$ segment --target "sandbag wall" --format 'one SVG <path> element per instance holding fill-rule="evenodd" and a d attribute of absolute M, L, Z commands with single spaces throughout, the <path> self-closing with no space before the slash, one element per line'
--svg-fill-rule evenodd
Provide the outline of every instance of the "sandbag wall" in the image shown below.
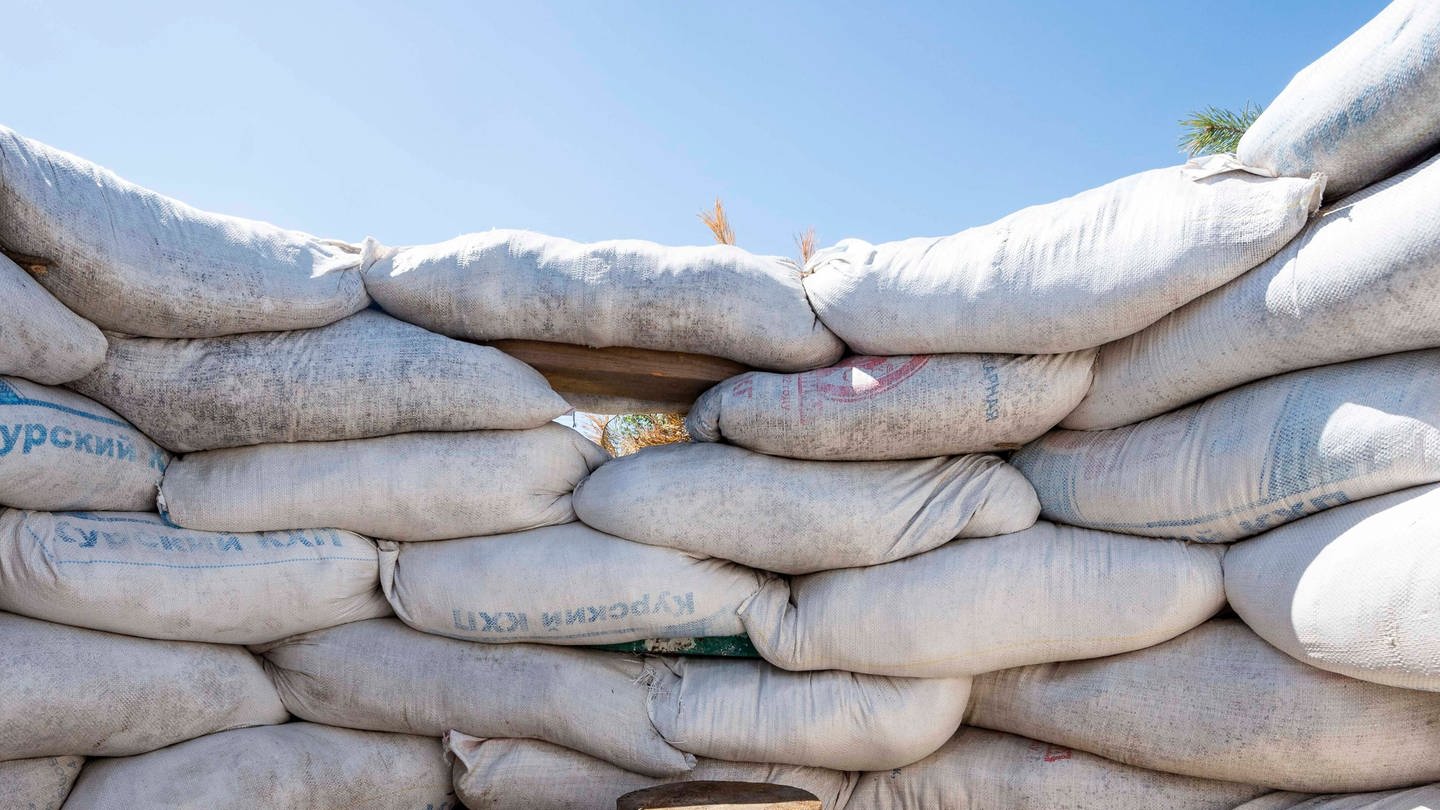
<path fill-rule="evenodd" d="M 777 782 L 809 789 L 829 808 L 1410 807 L 1440 790 L 1440 166 L 1440 6 L 1401 0 L 1295 79 L 1249 132 L 1238 153 L 1149 171 L 949 237 L 874 244 L 847 239 L 798 266 L 731 247 L 671 248 L 635 241 L 581 244 L 521 231 L 492 231 L 420 248 L 346 243 L 191 209 L 72 156 L 0 128 L 0 246 L 26 266 L 0 259 L 0 706 L 0 805 L 21 807 L 610 808 L 621 793 L 682 778 Z M 685 420 L 693 440 L 617 458 L 554 420 L 571 407 L 534 369 L 481 342 L 520 339 L 704 353 L 754 367 L 702 395 Z M 747 634 L 760 659 L 609 652 L 596 645 Z"/>

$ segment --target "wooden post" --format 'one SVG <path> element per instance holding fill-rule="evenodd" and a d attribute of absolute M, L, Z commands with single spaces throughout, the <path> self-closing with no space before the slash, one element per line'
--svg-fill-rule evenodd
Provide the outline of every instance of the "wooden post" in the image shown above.
<path fill-rule="evenodd" d="M 663 785 L 629 793 L 617 800 L 617 810 L 822 810 L 821 802 L 813 794 L 795 787 L 760 783 L 712 781 L 693 781 Z"/>

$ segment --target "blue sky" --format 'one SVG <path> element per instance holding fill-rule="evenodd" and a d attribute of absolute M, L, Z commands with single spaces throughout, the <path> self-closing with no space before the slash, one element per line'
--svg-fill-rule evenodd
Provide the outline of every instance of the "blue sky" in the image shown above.
<path fill-rule="evenodd" d="M 1179 161 L 1176 120 L 1195 107 L 1268 102 L 1296 72 L 1380 11 L 1381 0 L 936 3 L 371 3 L 367 2 L 117 3 L 11 0 L 5 8 L 6 45 L 0 49 L 0 123 L 113 168 L 124 177 L 205 208 L 355 241 L 368 234 L 393 245 L 429 242 L 492 227 L 524 227 L 583 240 L 629 237 L 693 244 L 709 241 L 695 214 L 719 194 L 727 202 L 740 244 L 758 252 L 792 254 L 794 233 L 814 225 L 824 245 L 850 235 L 875 241 L 953 232 L 1141 170 Z"/>

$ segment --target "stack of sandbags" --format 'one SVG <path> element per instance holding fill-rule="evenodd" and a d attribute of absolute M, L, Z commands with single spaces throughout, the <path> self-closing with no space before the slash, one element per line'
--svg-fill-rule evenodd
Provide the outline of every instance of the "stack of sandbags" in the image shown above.
<path fill-rule="evenodd" d="M 725 246 L 674 249 L 635 240 L 582 244 L 521 231 L 494 231 L 423 247 L 357 246 L 189 209 L 66 154 L 0 129 L 1 285 L 14 305 L 0 336 L 0 641 L 0 796 L 21 806 L 131 807 L 611 808 L 619 794 L 673 780 L 778 781 L 811 790 L 827 809 L 1360 807 L 1423 800 L 1440 780 L 1440 654 L 1433 527 L 1440 512 L 1440 332 L 1432 324 L 1440 241 L 1435 206 L 1440 11 L 1402 0 L 1295 80 L 1230 155 L 1140 174 L 949 237 L 873 245 L 849 239 L 798 265 Z M 535 370 L 481 341 L 525 340 L 701 353 L 754 367 L 705 393 L 686 419 L 694 441 L 617 458 L 553 420 L 571 407 Z M 595 645 L 672 645 L 745 634 L 760 659 L 618 652 Z"/>
<path fill-rule="evenodd" d="M 1440 231 L 1435 206 L 1440 140 L 1440 6 L 1401 0 L 1296 78 L 1242 140 L 1240 159 L 1281 175 L 1329 174 L 1327 207 L 1295 240 L 1253 270 L 1181 307 L 1144 330 L 1099 348 L 1091 391 L 1057 430 L 1026 445 L 1010 460 L 1035 486 L 1045 519 L 1111 532 L 1170 538 L 1223 554 L 1224 594 L 1237 617 L 1214 619 L 1159 645 L 1097 659 L 1040 663 L 975 676 L 968 723 L 1179 777 L 1255 785 L 1279 791 L 1252 798 L 1244 808 L 1417 807 L 1434 795 L 1440 715 L 1440 606 L 1435 595 L 1440 429 L 1440 333 L 1434 326 L 1435 279 L 1440 278 Z M 1038 806 L 1034 792 L 1005 806 Z M 1047 801 L 1085 807 L 1082 798 Z"/>

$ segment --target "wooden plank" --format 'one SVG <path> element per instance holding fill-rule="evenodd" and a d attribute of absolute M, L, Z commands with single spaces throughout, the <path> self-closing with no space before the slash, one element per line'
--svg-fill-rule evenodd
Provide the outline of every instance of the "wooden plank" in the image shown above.
<path fill-rule="evenodd" d="M 499 340 L 489 344 L 536 368 L 559 393 L 577 395 L 575 404 L 583 410 L 583 401 L 608 398 L 629 401 L 628 411 L 686 412 L 698 396 L 719 382 L 750 370 L 745 366 L 730 360 L 703 355 L 622 347 L 594 348 L 568 344 L 521 340 Z"/>
<path fill-rule="evenodd" d="M 662 785 L 629 793 L 617 799 L 616 810 L 821 810 L 822 804 L 813 794 L 792 786 L 759 783 L 724 781 L 691 781 Z"/>

